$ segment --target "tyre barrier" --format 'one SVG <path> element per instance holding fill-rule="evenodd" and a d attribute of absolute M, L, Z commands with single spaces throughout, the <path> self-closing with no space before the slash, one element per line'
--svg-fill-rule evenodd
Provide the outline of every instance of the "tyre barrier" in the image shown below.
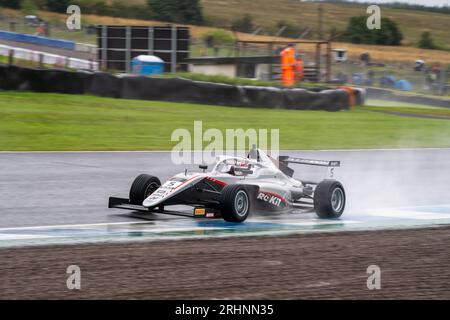
<path fill-rule="evenodd" d="M 76 94 L 89 94 L 105 97 L 194 103 L 242 107 L 254 107 L 277 108 L 304 110 L 318 110 L 335 111 L 349 109 L 351 100 L 348 91 L 340 89 L 325 89 L 313 91 L 302 89 L 287 89 L 271 87 L 241 86 L 195 81 L 179 78 L 154 78 L 143 76 L 125 75 L 117 76 L 101 72 L 76 72 L 52 69 L 35 69 L 4 65 L 0 65 L 0 89 L 7 90 L 19 90 Z M 363 104 L 365 95 L 363 90 L 357 89 L 355 93 L 356 99 Z"/>

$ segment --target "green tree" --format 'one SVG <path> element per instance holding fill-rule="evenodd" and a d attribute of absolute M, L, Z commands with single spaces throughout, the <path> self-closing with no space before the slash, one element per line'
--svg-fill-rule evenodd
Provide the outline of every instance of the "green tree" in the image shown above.
<path fill-rule="evenodd" d="M 381 21 L 381 29 L 382 31 L 384 27 L 384 30 L 387 34 L 386 39 L 387 43 L 377 43 L 379 44 L 396 45 L 400 45 L 403 38 L 403 36 L 396 22 L 388 18 L 382 18 Z"/>
<path fill-rule="evenodd" d="M 21 3 L 21 9 L 24 13 L 28 15 L 35 14 L 38 9 L 37 3 L 33 0 L 22 0 Z"/>
<path fill-rule="evenodd" d="M 381 18 L 381 29 L 374 29 L 372 30 L 367 28 L 366 21 L 367 18 L 364 16 L 360 16 L 356 17 L 351 17 L 348 24 L 347 28 L 345 32 L 345 38 L 352 43 L 363 44 L 392 45 L 400 45 L 403 38 L 403 36 L 396 22 L 388 18 Z"/>
<path fill-rule="evenodd" d="M 20 9 L 21 7 L 21 0 L 0 0 L 0 6 L 2 7 L 6 7 L 16 9 Z"/>
<path fill-rule="evenodd" d="M 428 49 L 436 49 L 436 45 L 435 45 L 430 33 L 431 32 L 423 32 L 419 41 L 418 46 L 419 48 Z"/>
<path fill-rule="evenodd" d="M 251 15 L 247 14 L 245 14 L 242 18 L 235 20 L 232 24 L 231 29 L 234 31 L 244 32 L 249 33 L 253 32 L 254 28 L 253 19 Z"/>
<path fill-rule="evenodd" d="M 200 5 L 199 0 L 148 0 L 147 2 L 151 9 L 154 14 L 155 18 L 159 20 L 180 23 L 199 24 L 203 24 L 204 20 L 203 15 L 202 8 Z"/>
<path fill-rule="evenodd" d="M 70 0 L 46 0 L 46 6 L 45 4 L 46 9 L 50 11 L 62 13 L 66 13 L 67 8 L 70 4 Z"/>

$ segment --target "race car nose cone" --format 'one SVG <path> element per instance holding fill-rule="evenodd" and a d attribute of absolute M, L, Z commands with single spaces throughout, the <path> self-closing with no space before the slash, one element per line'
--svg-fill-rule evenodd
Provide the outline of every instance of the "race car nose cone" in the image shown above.
<path fill-rule="evenodd" d="M 146 198 L 143 202 L 143 204 L 141 204 L 145 207 L 149 207 L 153 205 L 151 204 L 155 201 L 151 201 L 147 199 Z"/>
<path fill-rule="evenodd" d="M 142 205 L 145 207 L 153 207 L 159 204 L 161 201 L 163 197 L 155 197 L 150 196 L 144 200 Z"/>

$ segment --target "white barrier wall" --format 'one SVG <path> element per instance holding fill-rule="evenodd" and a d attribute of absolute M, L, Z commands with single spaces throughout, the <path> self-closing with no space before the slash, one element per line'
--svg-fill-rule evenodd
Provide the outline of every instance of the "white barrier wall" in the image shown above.
<path fill-rule="evenodd" d="M 76 69 L 83 69 L 87 70 L 98 71 L 98 62 L 80 59 L 59 55 L 39 51 L 35 51 L 21 48 L 4 45 L 0 45 L 0 56 L 9 56 L 11 50 L 13 50 L 14 56 L 12 56 L 16 59 L 20 59 L 30 61 L 39 62 L 41 54 L 43 58 L 43 63 L 48 65 L 52 65 L 56 67 L 66 67 Z"/>
<path fill-rule="evenodd" d="M 97 46 L 93 45 L 80 43 L 76 43 L 75 46 L 75 51 L 84 52 L 95 54 L 97 54 Z"/>

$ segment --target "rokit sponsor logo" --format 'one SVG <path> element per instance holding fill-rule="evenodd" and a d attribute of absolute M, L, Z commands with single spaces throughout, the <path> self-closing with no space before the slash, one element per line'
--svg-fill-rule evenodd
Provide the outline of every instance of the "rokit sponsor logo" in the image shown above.
<path fill-rule="evenodd" d="M 262 192 L 260 192 L 257 197 L 258 200 L 262 200 L 276 206 L 280 206 L 282 201 L 282 199 L 276 196 L 267 194 Z"/>

